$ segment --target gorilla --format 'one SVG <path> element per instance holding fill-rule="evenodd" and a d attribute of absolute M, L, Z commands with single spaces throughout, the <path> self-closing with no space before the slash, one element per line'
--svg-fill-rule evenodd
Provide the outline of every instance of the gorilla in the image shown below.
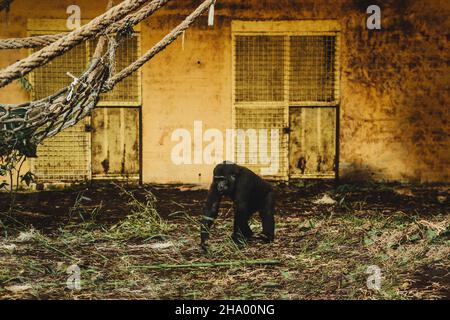
<path fill-rule="evenodd" d="M 210 228 L 218 214 L 221 198 L 226 196 L 232 199 L 234 203 L 234 224 L 232 236 L 233 241 L 240 245 L 245 244 L 252 237 L 253 233 L 248 224 L 249 220 L 254 213 L 258 211 L 262 221 L 262 238 L 267 242 L 271 242 L 274 240 L 275 226 L 274 213 L 275 215 L 275 198 L 274 191 L 271 185 L 249 169 L 230 162 L 223 162 L 215 167 L 213 172 L 214 178 L 209 190 L 207 199 L 203 211 L 201 230 L 201 247 L 206 251 L 206 242 L 209 238 Z"/>

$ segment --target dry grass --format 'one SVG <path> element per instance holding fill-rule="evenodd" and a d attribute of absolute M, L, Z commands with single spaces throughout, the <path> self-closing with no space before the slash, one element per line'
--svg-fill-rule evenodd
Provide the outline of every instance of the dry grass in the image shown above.
<path fill-rule="evenodd" d="M 98 208 L 85 208 L 78 202 L 68 212 L 73 215 L 82 212 L 82 222 L 71 222 L 61 226 L 48 235 L 19 224 L 10 225 L 0 240 L 0 298 L 5 299 L 35 298 L 42 299 L 106 299 L 110 298 L 133 299 L 418 299 L 450 298 L 450 215 L 446 212 L 425 217 L 403 212 L 393 212 L 387 215 L 378 208 L 367 210 L 362 200 L 349 202 L 344 199 L 336 204 L 315 206 L 315 216 L 305 216 L 295 210 L 277 218 L 277 241 L 271 245 L 255 241 L 243 249 L 237 248 L 229 238 L 232 222 L 229 215 L 221 215 L 212 231 L 209 254 L 203 254 L 198 247 L 199 226 L 197 220 L 182 210 L 173 214 L 169 221 L 158 216 L 153 193 L 147 193 L 144 200 L 139 200 L 131 193 L 123 188 L 122 193 L 129 200 L 129 211 L 126 218 L 111 226 L 98 223 L 96 219 L 103 212 Z M 240 265 L 197 267 L 199 263 L 257 260 L 280 260 L 280 265 Z M 371 265 L 379 266 L 382 272 L 382 284 L 380 292 L 367 289 L 367 267 Z M 67 267 L 76 263 L 81 269 L 81 290 L 70 290 L 66 287 Z M 182 264 L 188 266 L 180 269 L 148 268 L 160 264 Z M 259 223 L 255 218 L 251 226 L 258 231 Z"/>

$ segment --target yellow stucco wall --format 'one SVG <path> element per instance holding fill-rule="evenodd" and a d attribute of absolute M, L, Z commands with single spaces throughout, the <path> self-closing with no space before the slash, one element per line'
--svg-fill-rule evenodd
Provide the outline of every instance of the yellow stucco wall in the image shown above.
<path fill-rule="evenodd" d="M 214 28 L 207 27 L 206 17 L 202 17 L 186 34 L 183 51 L 181 40 L 177 40 L 174 44 L 142 68 L 143 82 L 143 182 L 160 182 L 209 183 L 212 166 L 205 165 L 175 166 L 170 159 L 171 149 L 176 144 L 170 140 L 174 129 L 185 128 L 191 131 L 195 120 L 203 121 L 205 128 L 224 129 L 232 127 L 231 20 L 268 20 L 337 19 L 342 29 L 341 57 L 340 176 L 344 178 L 372 178 L 378 180 L 393 180 L 427 182 L 448 182 L 450 174 L 449 84 L 449 68 L 450 50 L 447 32 L 450 28 L 449 16 L 450 4 L 444 1 L 411 0 L 407 1 L 386 1 L 382 8 L 383 22 L 381 31 L 368 31 L 365 26 L 366 10 L 371 1 L 350 0 L 328 1 L 290 1 L 286 0 L 260 1 L 244 1 L 218 0 Z M 36 6 L 34 1 L 15 1 L 5 22 L 5 13 L 1 14 L 0 38 L 26 36 L 26 18 L 65 18 L 67 6 L 73 4 L 81 6 L 83 19 L 89 19 L 104 11 L 107 1 L 57 1 L 43 0 Z M 168 7 L 142 24 L 142 52 L 144 52 L 181 21 L 200 1 L 173 1 Z M 27 100 L 28 96 L 16 83 L 0 90 L 0 102 L 15 103 Z M 27 55 L 26 50 L 0 51 L 0 69 Z"/>

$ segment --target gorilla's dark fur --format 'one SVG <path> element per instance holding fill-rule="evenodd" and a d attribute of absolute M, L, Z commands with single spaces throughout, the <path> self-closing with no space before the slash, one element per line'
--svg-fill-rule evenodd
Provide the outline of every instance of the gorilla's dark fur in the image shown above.
<path fill-rule="evenodd" d="M 236 243 L 245 243 L 248 239 L 252 237 L 253 233 L 248 224 L 250 218 L 255 212 L 259 212 L 262 221 L 263 235 L 266 241 L 270 242 L 274 240 L 275 224 L 274 218 L 275 208 L 275 199 L 274 192 L 271 185 L 260 177 L 247 168 L 231 163 L 225 162 L 216 166 L 213 172 L 214 176 L 203 212 L 201 232 L 201 244 L 202 248 L 206 248 L 206 242 L 209 236 L 210 228 L 218 214 L 221 198 L 226 195 L 234 201 L 234 226 L 232 238 Z"/>

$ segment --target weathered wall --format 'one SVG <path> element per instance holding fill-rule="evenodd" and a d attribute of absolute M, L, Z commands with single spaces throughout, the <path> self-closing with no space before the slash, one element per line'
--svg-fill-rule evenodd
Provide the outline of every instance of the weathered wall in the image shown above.
<path fill-rule="evenodd" d="M 175 143 L 171 141 L 172 132 L 176 129 L 183 128 L 193 132 L 194 121 L 203 121 L 205 131 L 209 128 L 216 128 L 225 132 L 225 128 L 231 128 L 231 34 L 230 25 L 219 18 L 214 28 L 208 28 L 204 17 L 191 29 L 186 32 L 183 51 L 181 38 L 178 40 L 162 54 L 158 56 L 143 68 L 143 97 L 144 101 L 143 118 L 143 160 L 144 168 L 143 175 L 144 181 L 204 183 L 210 179 L 211 167 L 206 165 L 186 165 L 176 166 L 171 160 L 171 150 Z M 148 48 L 162 37 L 180 22 L 183 16 L 159 16 L 145 24 L 148 28 L 143 28 L 143 47 Z"/>
<path fill-rule="evenodd" d="M 171 132 L 178 127 L 192 130 L 194 120 L 202 120 L 206 128 L 231 129 L 231 20 L 264 20 L 337 19 L 342 27 L 341 68 L 340 171 L 341 177 L 430 182 L 448 182 L 450 173 L 449 78 L 449 17 L 450 5 L 447 1 L 405 0 L 380 2 L 383 18 L 381 31 L 368 31 L 365 26 L 366 8 L 374 1 L 358 0 L 320 1 L 307 0 L 299 1 L 288 0 L 256 1 L 219 0 L 216 9 L 216 23 L 213 29 L 206 27 L 206 16 L 196 23 L 186 34 L 184 50 L 179 40 L 143 68 L 143 175 L 145 182 L 207 182 L 210 178 L 211 165 L 175 166 L 170 159 L 171 150 L 175 143 L 171 142 Z M 19 1 L 13 4 L 7 28 L 4 27 L 4 12 L 1 16 L 2 22 L 0 37 L 14 37 L 25 36 L 26 18 L 64 18 L 67 5 L 75 3 L 81 6 L 83 18 L 91 18 L 104 10 L 107 1 L 53 1 L 45 0 L 31 11 Z M 142 51 L 146 50 L 180 21 L 199 1 L 174 1 L 165 10 L 143 24 L 142 31 Z M 0 101 L 10 103 L 24 101 L 28 96 L 15 84 L 0 90 Z M 0 68 L 5 66 L 26 55 L 26 50 L 0 52 Z"/>
<path fill-rule="evenodd" d="M 187 33 L 184 52 L 179 42 L 144 68 L 144 101 L 153 101 L 144 105 L 144 168 L 152 161 L 157 170 L 144 170 L 144 180 L 196 182 L 199 174 L 206 175 L 209 169 L 204 166 L 180 167 L 170 165 L 170 134 L 174 128 L 191 126 L 194 120 L 203 120 L 205 124 L 219 129 L 231 126 L 231 49 L 230 20 L 235 19 L 254 20 L 325 19 L 338 19 L 342 26 L 342 90 L 340 146 L 341 150 L 341 176 L 353 178 L 370 178 L 392 180 L 449 181 L 449 127 L 448 123 L 449 83 L 448 68 L 449 52 L 448 48 L 449 4 L 437 1 L 384 1 L 383 6 L 383 31 L 368 31 L 365 27 L 365 9 L 373 2 L 353 1 L 220 1 L 217 7 L 217 23 L 213 30 L 206 29 L 204 20 Z M 182 3 L 172 3 L 173 11 L 148 24 L 151 30 L 149 39 L 167 32 L 181 17 L 176 16 Z M 183 1 L 186 14 L 196 1 Z M 147 126 L 146 122 L 154 122 L 157 126 Z"/>

